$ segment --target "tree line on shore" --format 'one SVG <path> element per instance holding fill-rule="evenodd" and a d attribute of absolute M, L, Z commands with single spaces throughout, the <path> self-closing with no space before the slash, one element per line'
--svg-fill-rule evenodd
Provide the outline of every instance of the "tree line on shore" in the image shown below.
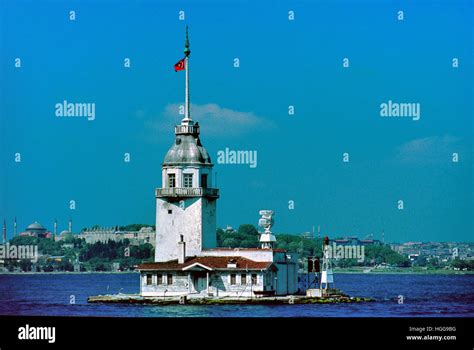
<path fill-rule="evenodd" d="M 374 265 L 384 263 L 388 265 L 402 267 L 410 266 L 410 262 L 408 258 L 401 255 L 394 251 L 387 245 L 368 245 L 364 248 L 365 259 L 361 262 L 356 259 L 342 259 L 334 262 L 335 266 L 344 267 Z M 275 234 L 276 238 L 276 243 L 275 248 L 284 249 L 291 252 L 296 252 L 302 257 L 322 257 L 323 238 L 311 238 L 299 235 L 287 234 Z M 236 231 L 219 229 L 217 231 L 217 236 L 218 246 L 231 248 L 242 247 L 246 248 L 259 246 L 259 235 L 257 230 L 253 225 L 247 224 L 242 224 Z"/>
<path fill-rule="evenodd" d="M 27 236 L 18 236 L 11 239 L 9 245 L 37 245 L 42 258 L 36 263 L 26 260 L 6 260 L 5 267 L 11 271 L 17 270 L 28 271 L 34 270 L 39 271 L 91 271 L 132 270 L 139 264 L 145 262 L 152 262 L 154 258 L 154 247 L 150 244 L 130 245 L 130 241 L 126 239 L 119 241 L 98 242 L 90 244 L 74 235 L 70 235 L 57 242 L 53 239 Z M 334 261 L 335 266 L 341 267 L 386 265 L 400 267 L 412 266 L 410 260 L 394 251 L 387 245 L 381 244 L 379 245 L 365 245 L 365 261 L 358 261 L 354 259 L 342 259 Z M 276 248 L 298 253 L 301 258 L 301 268 L 305 257 L 322 257 L 322 251 L 323 239 L 306 237 L 299 235 L 281 233 L 276 235 Z M 217 246 L 222 247 L 238 248 L 236 247 L 248 248 L 259 247 L 259 233 L 255 226 L 248 224 L 242 224 L 235 230 L 229 230 L 217 229 Z M 451 267 L 470 270 L 474 269 L 473 262 L 467 262 L 459 259 L 451 262 Z M 440 267 L 439 262 L 435 262 L 431 259 L 421 259 L 413 265 L 433 267 Z M 132 224 L 122 228 L 138 229 L 146 225 Z"/>

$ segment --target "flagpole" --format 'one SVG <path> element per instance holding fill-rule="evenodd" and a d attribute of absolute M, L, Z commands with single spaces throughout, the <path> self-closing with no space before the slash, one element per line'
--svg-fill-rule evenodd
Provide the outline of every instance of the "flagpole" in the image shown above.
<path fill-rule="evenodd" d="M 189 68 L 188 57 L 186 57 L 185 60 L 185 120 L 189 120 Z"/>
<path fill-rule="evenodd" d="M 189 58 L 190 52 L 189 45 L 188 30 L 188 26 L 186 26 L 186 37 L 184 53 L 185 53 L 185 116 L 184 120 L 186 121 L 190 121 L 191 120 L 190 115 L 190 106 L 189 85 Z"/>

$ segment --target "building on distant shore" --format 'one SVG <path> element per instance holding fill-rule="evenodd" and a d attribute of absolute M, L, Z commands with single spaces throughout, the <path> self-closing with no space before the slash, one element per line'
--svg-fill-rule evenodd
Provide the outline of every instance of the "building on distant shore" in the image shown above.
<path fill-rule="evenodd" d="M 338 245 L 347 246 L 352 246 L 361 245 L 365 246 L 366 245 L 380 245 L 383 243 L 379 240 L 375 239 L 359 239 L 358 237 L 354 236 L 349 236 L 341 238 L 332 240 Z"/>
<path fill-rule="evenodd" d="M 50 238 L 52 237 L 52 233 L 48 231 L 47 230 L 44 226 L 39 223 L 35 221 L 35 222 L 27 226 L 27 227 L 24 232 L 20 232 L 20 236 L 28 236 L 46 238 Z"/>
<path fill-rule="evenodd" d="M 407 242 L 403 243 L 394 243 L 390 244 L 391 249 L 404 256 L 407 256 L 413 263 L 420 257 L 440 260 L 440 262 L 448 262 L 455 259 L 468 260 L 474 256 L 474 243 L 470 242 Z"/>
<path fill-rule="evenodd" d="M 121 231 L 116 227 L 106 227 L 104 228 L 100 227 L 96 227 L 89 230 L 84 230 L 76 237 L 84 239 L 86 243 L 93 244 L 99 242 L 106 243 L 110 241 L 120 242 L 126 239 L 128 239 L 131 245 L 138 245 L 148 243 L 155 246 L 155 233 L 152 227 L 143 227 L 138 231 Z"/>
<path fill-rule="evenodd" d="M 225 229 L 223 231 L 226 233 L 237 233 L 237 229 L 236 231 L 232 226 L 228 225 L 227 225 Z"/>

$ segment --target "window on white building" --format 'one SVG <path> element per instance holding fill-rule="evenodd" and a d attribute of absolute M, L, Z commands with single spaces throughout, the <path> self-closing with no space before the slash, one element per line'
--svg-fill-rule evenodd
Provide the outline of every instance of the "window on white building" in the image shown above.
<path fill-rule="evenodd" d="M 241 283 L 242 285 L 246 285 L 247 283 L 247 275 L 245 274 L 241 274 Z"/>
<path fill-rule="evenodd" d="M 188 188 L 192 188 L 193 186 L 193 174 L 184 174 L 184 176 L 183 187 Z"/>
<path fill-rule="evenodd" d="M 257 274 L 252 274 L 251 277 L 251 281 L 252 285 L 257 285 L 258 281 L 257 280 Z"/>
<path fill-rule="evenodd" d="M 172 188 L 176 187 L 176 175 L 174 174 L 168 174 L 168 187 Z"/>
<path fill-rule="evenodd" d="M 236 285 L 236 274 L 231 274 L 230 277 L 230 284 L 232 285 Z"/>
<path fill-rule="evenodd" d="M 171 274 L 167 274 L 167 284 L 169 285 L 173 284 L 173 275 Z"/>
<path fill-rule="evenodd" d="M 148 285 L 152 285 L 152 274 L 147 274 L 146 277 L 146 284 Z"/>
<path fill-rule="evenodd" d="M 157 277 L 157 285 L 159 285 L 163 284 L 163 278 L 162 274 L 158 274 Z"/>

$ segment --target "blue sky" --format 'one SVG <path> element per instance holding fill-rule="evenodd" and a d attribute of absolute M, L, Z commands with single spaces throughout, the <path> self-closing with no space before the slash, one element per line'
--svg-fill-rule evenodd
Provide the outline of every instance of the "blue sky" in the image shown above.
<path fill-rule="evenodd" d="M 218 150 L 257 150 L 258 166 L 215 164 L 221 197 L 218 201 L 218 226 L 258 223 L 258 209 L 272 209 L 276 212 L 274 232 L 302 233 L 319 224 L 323 233 L 333 236 L 374 234 L 377 239 L 383 229 L 387 241 L 472 241 L 473 233 L 473 61 L 473 6 L 471 1 L 359 1 L 284 1 L 274 2 L 228 1 L 0 1 L 0 219 L 7 218 L 11 236 L 13 216 L 17 216 L 20 229 L 36 220 L 51 229 L 55 217 L 64 230 L 71 215 L 76 230 L 96 224 L 106 226 L 154 222 L 154 188 L 161 184 L 161 161 L 174 139 L 173 124 L 181 121 L 175 107 L 184 101 L 184 72 L 175 73 L 172 66 L 182 57 L 185 25 L 190 25 L 191 57 L 190 61 L 192 116 L 201 123 L 202 141 L 216 164 Z M 63 101 L 96 103 L 96 120 L 56 118 L 54 105 Z M 421 119 L 379 117 L 380 104 L 388 101 L 421 103 Z M 131 153 L 131 163 L 123 163 L 123 153 Z M 342 163 L 342 153 L 349 152 L 350 163 Z M 131 58 L 131 68 L 123 68 L 123 59 Z M 185 10 L 186 21 L 178 20 L 178 11 Z M 69 10 L 76 11 L 76 21 L 69 21 Z M 288 21 L 288 10 L 295 11 L 295 21 Z M 295 105 L 295 115 L 288 116 L 288 105 Z M 404 10 L 404 21 L 397 21 L 398 10 Z M 69 200 L 76 200 L 76 210 L 69 210 Z M 404 210 L 397 210 L 397 200 L 404 200 Z M 453 152 L 459 153 L 459 163 L 452 163 Z M 454 58 L 459 58 L 459 69 L 451 67 Z M 13 162 L 16 152 L 21 153 L 21 163 Z M 23 61 L 20 69 L 14 67 L 16 57 Z M 233 68 L 234 58 L 240 58 L 240 68 Z M 349 69 L 342 66 L 342 59 L 350 59 Z M 294 210 L 289 210 L 288 201 L 294 201 Z"/>

